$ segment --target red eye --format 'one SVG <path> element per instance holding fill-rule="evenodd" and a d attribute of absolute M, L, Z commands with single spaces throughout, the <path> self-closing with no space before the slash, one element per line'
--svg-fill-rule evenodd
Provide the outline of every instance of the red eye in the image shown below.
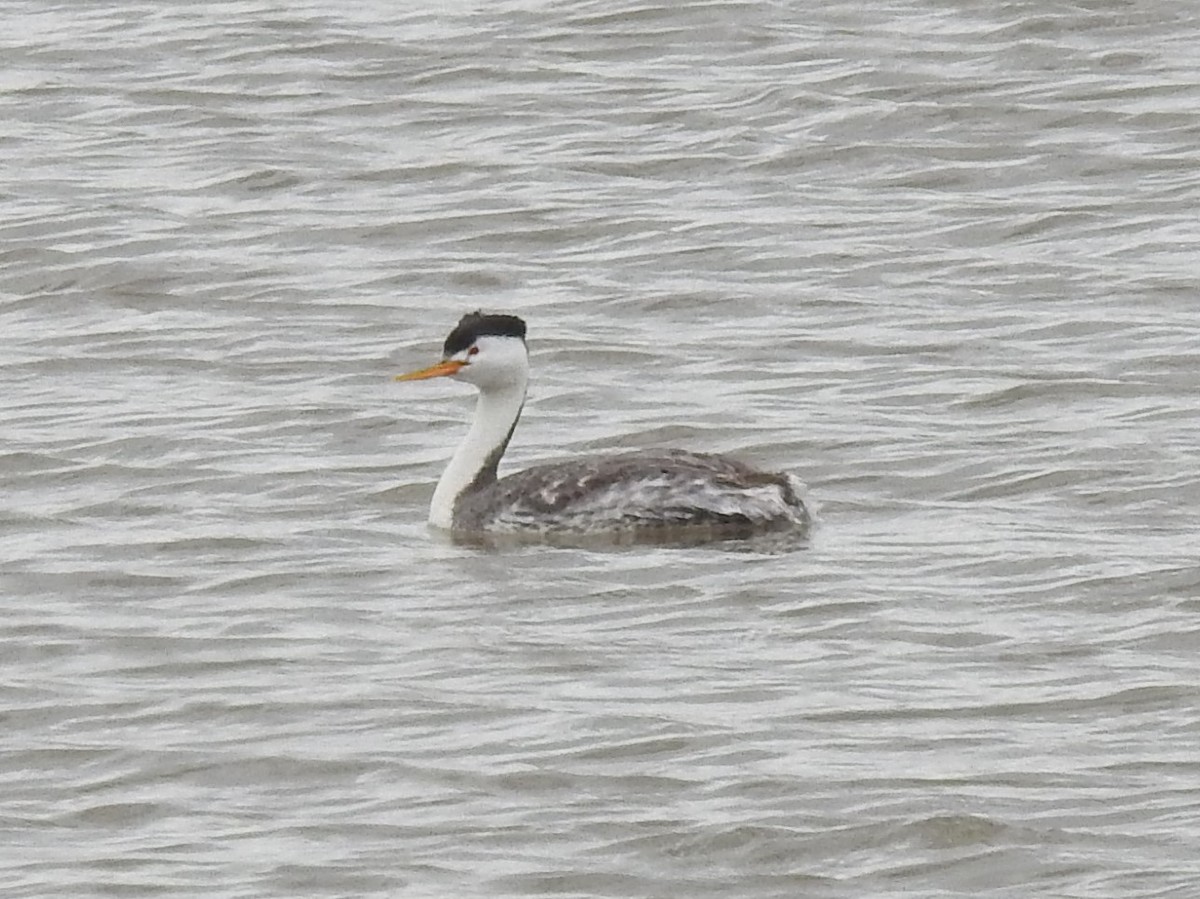
<path fill-rule="evenodd" d="M 468 351 L 468 356 L 473 356 L 479 353 L 479 348 L 476 346 L 471 346 Z"/>

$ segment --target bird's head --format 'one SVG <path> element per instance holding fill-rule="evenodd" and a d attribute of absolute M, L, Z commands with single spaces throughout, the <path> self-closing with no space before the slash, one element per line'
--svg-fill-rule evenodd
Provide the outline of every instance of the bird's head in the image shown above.
<path fill-rule="evenodd" d="M 477 311 L 463 316 L 444 342 L 442 361 L 423 369 L 397 376 L 398 381 L 420 380 L 439 377 L 449 377 L 470 383 L 484 391 L 523 385 L 528 373 L 528 355 L 525 342 L 526 324 L 520 317 L 506 314 L 485 314 Z"/>

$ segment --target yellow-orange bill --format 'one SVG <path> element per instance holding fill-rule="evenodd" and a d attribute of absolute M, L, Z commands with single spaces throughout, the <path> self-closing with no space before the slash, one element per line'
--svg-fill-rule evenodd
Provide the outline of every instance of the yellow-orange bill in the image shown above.
<path fill-rule="evenodd" d="M 466 363 L 460 361 L 446 360 L 417 371 L 395 376 L 395 381 L 404 381 L 419 380 L 452 375 L 459 371 Z"/>

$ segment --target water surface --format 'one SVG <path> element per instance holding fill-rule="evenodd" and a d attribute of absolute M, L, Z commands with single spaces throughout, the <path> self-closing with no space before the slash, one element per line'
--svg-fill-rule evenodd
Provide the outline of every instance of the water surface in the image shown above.
<path fill-rule="evenodd" d="M 1198 463 L 1200 338 L 1195 319 L 1200 157 L 1200 18 L 1190 3 L 795 3 L 505 2 L 441 7 L 243 3 L 9 5 L 0 88 L 0 486 L 2 832 L 4 895 L 747 897 L 954 896 L 1191 897 L 1200 878 Z M 432 361 L 458 315 L 477 306 L 527 318 L 535 379 L 508 469 L 585 452 L 671 445 L 729 453 L 806 479 L 820 519 L 805 547 L 474 548 L 439 540 L 422 523 L 433 485 L 471 407 L 462 384 L 395 385 L 391 375 Z"/>

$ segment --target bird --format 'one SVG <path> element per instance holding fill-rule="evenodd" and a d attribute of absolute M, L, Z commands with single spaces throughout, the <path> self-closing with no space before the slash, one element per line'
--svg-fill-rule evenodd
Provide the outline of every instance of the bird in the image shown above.
<path fill-rule="evenodd" d="M 478 388 L 478 399 L 472 423 L 438 481 L 430 503 L 428 521 L 432 527 L 462 537 L 512 536 L 551 539 L 557 536 L 604 536 L 626 542 L 700 542 L 751 537 L 760 533 L 790 529 L 806 531 L 811 522 L 802 483 L 792 474 L 759 470 L 730 456 L 677 449 L 631 451 L 609 456 L 589 456 L 541 465 L 498 478 L 499 463 L 511 440 L 525 404 L 530 371 L 526 322 L 514 314 L 474 311 L 463 316 L 444 341 L 442 360 L 428 367 L 394 377 L 398 382 L 447 377 Z"/>

